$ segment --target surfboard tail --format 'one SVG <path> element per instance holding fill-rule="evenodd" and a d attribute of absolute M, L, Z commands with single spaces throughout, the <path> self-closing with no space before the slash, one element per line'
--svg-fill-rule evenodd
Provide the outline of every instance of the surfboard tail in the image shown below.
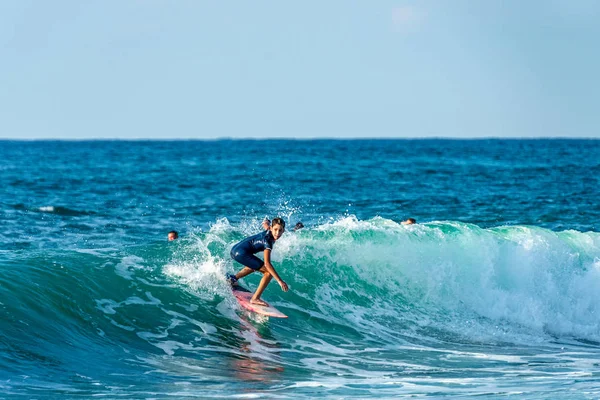
<path fill-rule="evenodd" d="M 284 314 L 273 306 L 262 306 L 250 303 L 253 293 L 242 287 L 243 290 L 234 289 L 233 293 L 237 300 L 240 305 L 245 309 L 252 312 L 262 315 L 277 318 L 288 318 L 288 316 Z"/>

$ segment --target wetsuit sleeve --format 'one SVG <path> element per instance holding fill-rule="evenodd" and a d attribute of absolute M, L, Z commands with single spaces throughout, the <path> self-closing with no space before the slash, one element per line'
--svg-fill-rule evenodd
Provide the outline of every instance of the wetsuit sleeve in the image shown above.
<path fill-rule="evenodd" d="M 272 237 L 269 235 L 268 234 L 265 238 L 265 249 L 272 250 L 273 248 L 274 241 Z"/>

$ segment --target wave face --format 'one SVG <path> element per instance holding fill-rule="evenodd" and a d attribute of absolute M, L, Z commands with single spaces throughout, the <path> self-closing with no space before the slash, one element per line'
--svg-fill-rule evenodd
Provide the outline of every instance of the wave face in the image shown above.
<path fill-rule="evenodd" d="M 331 321 L 342 321 L 365 336 L 396 343 L 395 328 L 405 332 L 423 324 L 437 331 L 422 337 L 429 338 L 460 337 L 468 341 L 489 341 L 501 335 L 505 341 L 526 343 L 533 338 L 572 336 L 577 339 L 600 340 L 600 325 L 596 317 L 600 311 L 600 298 L 594 295 L 600 284 L 600 234 L 592 232 L 583 233 L 575 231 L 555 232 L 540 228 L 520 226 L 483 229 L 476 226 L 457 222 L 436 222 L 420 225 L 406 226 L 381 218 L 364 221 L 349 217 L 335 222 L 287 234 L 278 243 L 272 257 L 295 290 L 290 295 L 279 292 L 275 282 L 269 295 L 291 302 L 304 312 L 321 316 Z M 198 259 L 207 275 L 197 278 L 198 268 L 185 269 L 186 264 L 177 263 L 166 268 L 167 275 L 182 277 L 183 282 L 207 282 L 237 268 L 228 257 L 232 237 L 242 238 L 237 229 L 223 221 L 195 237 L 201 247 L 194 252 L 204 255 Z"/>
<path fill-rule="evenodd" d="M 153 393 L 176 393 L 180 397 L 217 396 L 250 388 L 311 397 L 317 392 L 334 397 L 430 393 L 462 394 L 499 393 L 518 389 L 545 396 L 548 388 L 563 386 L 569 374 L 548 377 L 545 363 L 559 364 L 573 375 L 586 368 L 599 369 L 593 360 L 600 352 L 600 298 L 595 295 L 600 284 L 600 233 L 571 231 L 558 232 L 527 226 L 487 228 L 449 221 L 407 226 L 379 217 L 364 221 L 351 216 L 286 234 L 276 244 L 272 261 L 292 290 L 284 294 L 274 281 L 263 296 L 291 317 L 281 322 L 246 313 L 237 306 L 223 275 L 240 267 L 229 258 L 229 250 L 237 241 L 256 230 L 250 225 L 233 225 L 225 219 L 215 221 L 207 231 L 198 230 L 175 242 L 111 249 L 17 253 L 3 264 L 0 364 L 3 393 L 12 394 L 41 390 L 60 395 L 103 395 L 140 397 Z M 255 288 L 259 278 L 251 275 L 243 280 L 248 287 Z M 529 385 L 513 378 L 516 371 L 532 379 Z M 479 382 L 467 384 L 474 369 L 480 370 Z M 577 383 L 583 389 L 594 386 L 595 378 Z M 534 383 L 544 380 L 548 386 L 540 392 Z M 10 379 L 26 372 L 28 379 Z"/>

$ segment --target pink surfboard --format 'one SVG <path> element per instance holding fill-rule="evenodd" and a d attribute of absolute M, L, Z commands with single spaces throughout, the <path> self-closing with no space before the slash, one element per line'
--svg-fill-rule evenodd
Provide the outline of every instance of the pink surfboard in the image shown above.
<path fill-rule="evenodd" d="M 242 287 L 232 287 L 234 296 L 235 296 L 238 302 L 243 308 L 261 315 L 277 318 L 288 318 L 288 316 L 284 314 L 272 306 L 262 306 L 250 303 L 253 293 L 249 291 Z"/>

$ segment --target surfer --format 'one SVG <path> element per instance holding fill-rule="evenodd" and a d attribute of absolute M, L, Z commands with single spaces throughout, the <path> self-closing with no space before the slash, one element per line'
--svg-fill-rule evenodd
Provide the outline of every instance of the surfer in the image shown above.
<path fill-rule="evenodd" d="M 402 225 L 411 225 L 416 223 L 416 220 L 413 218 L 408 218 L 407 220 L 403 221 L 402 220 Z"/>
<path fill-rule="evenodd" d="M 241 241 L 234 246 L 231 251 L 231 257 L 245 267 L 235 275 L 228 274 L 227 278 L 232 285 L 236 284 L 238 280 L 254 272 L 258 271 L 264 274 L 250 302 L 257 305 L 268 306 L 268 304 L 261 299 L 259 299 L 273 277 L 278 282 L 284 292 L 288 292 L 288 285 L 281 279 L 270 261 L 271 253 L 274 243 L 282 236 L 285 231 L 285 223 L 283 219 L 274 217 L 268 229 L 258 234 L 249 237 Z M 263 250 L 264 257 L 264 261 L 254 255 Z"/>

